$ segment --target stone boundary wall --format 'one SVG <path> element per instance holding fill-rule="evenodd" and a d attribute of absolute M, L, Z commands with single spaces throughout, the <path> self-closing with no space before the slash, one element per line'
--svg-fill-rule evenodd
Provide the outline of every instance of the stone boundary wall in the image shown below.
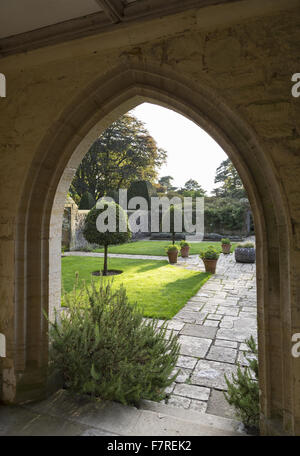
<path fill-rule="evenodd" d="M 83 232 L 84 222 L 89 210 L 79 210 L 78 207 L 71 197 L 67 197 L 66 203 L 64 207 L 64 211 L 62 227 L 62 248 L 73 251 L 86 249 L 88 250 L 96 248 L 98 245 L 88 243 L 83 236 Z M 205 235 L 211 235 L 217 233 L 217 236 L 225 237 L 226 236 L 237 236 L 242 238 L 248 235 L 246 227 L 242 230 L 227 230 L 220 227 L 205 228 Z M 151 223 L 150 210 L 149 213 L 149 223 L 147 232 L 132 233 L 132 240 L 144 239 L 151 235 Z M 129 209 L 127 213 L 129 217 L 134 211 Z"/>

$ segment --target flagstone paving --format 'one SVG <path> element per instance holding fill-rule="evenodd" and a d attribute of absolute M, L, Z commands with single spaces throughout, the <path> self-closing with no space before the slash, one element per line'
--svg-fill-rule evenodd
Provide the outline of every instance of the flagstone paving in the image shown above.
<path fill-rule="evenodd" d="M 247 361 L 244 356 L 248 349 L 244 341 L 252 335 L 257 340 L 256 268 L 254 264 L 246 264 L 236 263 L 233 254 L 227 255 L 221 254 L 217 264 L 216 272 L 173 318 L 168 323 L 167 337 L 172 331 L 178 335 L 181 348 L 176 370 L 180 370 L 175 382 L 166 389 L 168 396 L 166 403 L 177 407 L 204 412 L 230 418 L 234 417 L 234 410 L 227 404 L 223 392 L 227 390 L 224 374 L 231 380 L 231 374 L 235 374 L 237 370 L 237 362 L 246 367 Z M 174 267 L 182 267 L 197 271 L 204 271 L 204 265 L 198 255 L 193 255 L 186 259 L 179 257 L 178 262 Z M 110 257 L 159 260 L 166 259 L 166 256 L 109 254 Z M 66 255 L 90 256 L 103 256 L 103 253 L 67 252 Z"/>
<path fill-rule="evenodd" d="M 234 411 L 226 402 L 223 392 L 227 390 L 224 374 L 231 379 L 231 374 L 236 373 L 238 361 L 243 366 L 247 365 L 245 340 L 252 335 L 257 341 L 257 318 L 255 264 L 244 264 L 236 263 L 232 255 L 220 255 L 216 272 L 174 317 L 168 324 L 168 328 L 178 335 L 181 346 L 181 352 L 176 365 L 180 372 L 176 380 L 166 391 L 168 395 L 166 403 L 175 406 L 227 417 L 234 417 Z M 178 264 L 173 267 L 183 267 L 194 270 L 204 270 L 202 261 L 195 255 L 187 259 L 179 258 Z"/>

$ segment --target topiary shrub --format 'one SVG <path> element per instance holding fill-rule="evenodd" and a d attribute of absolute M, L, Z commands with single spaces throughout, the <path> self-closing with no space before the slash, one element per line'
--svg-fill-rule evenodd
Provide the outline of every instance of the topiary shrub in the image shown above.
<path fill-rule="evenodd" d="M 257 348 L 252 336 L 247 340 L 245 341 L 252 356 L 248 358 L 246 358 L 249 364 L 243 371 L 239 364 L 237 371 L 237 375 L 232 374 L 232 382 L 228 380 L 225 373 L 225 378 L 228 388 L 228 392 L 224 394 L 227 402 L 235 407 L 237 416 L 241 419 L 247 430 L 256 434 L 259 432 L 259 396 L 258 373 Z"/>
<path fill-rule="evenodd" d="M 80 200 L 79 207 L 80 210 L 89 210 L 93 208 L 95 206 L 96 202 L 94 198 L 90 192 L 85 192 L 82 196 Z"/>
<path fill-rule="evenodd" d="M 140 180 L 132 182 L 128 190 L 127 196 L 128 200 L 129 200 L 134 197 L 142 197 L 146 199 L 148 204 L 149 210 L 151 206 L 151 197 L 157 197 L 157 193 L 156 189 L 149 181 L 143 180 Z"/>
<path fill-rule="evenodd" d="M 91 286 L 78 288 L 78 276 L 73 293 L 65 296 L 66 303 L 69 308 L 68 313 L 61 313 L 61 322 L 50 323 L 50 369 L 61 376 L 64 382 L 64 387 L 74 393 L 87 394 L 106 400 L 118 401 L 124 404 L 137 404 L 142 399 L 161 401 L 165 396 L 164 389 L 174 381 L 177 374 L 170 376 L 176 364 L 179 352 L 178 338 L 172 333 L 167 337 L 165 324 L 158 329 L 158 320 L 154 319 L 146 322 L 137 307 L 129 304 L 124 287 L 112 290 L 111 281 L 105 283 L 102 277 L 98 289 L 92 281 Z"/>
<path fill-rule="evenodd" d="M 127 214 L 119 205 L 114 202 L 105 201 L 104 209 L 98 209 L 97 206 L 90 210 L 86 218 L 83 230 L 83 236 L 89 243 L 104 246 L 104 260 L 103 275 L 107 275 L 108 270 L 107 267 L 107 262 L 108 246 L 120 244 L 127 242 L 131 237 L 131 233 L 129 227 Z M 100 214 L 109 208 L 113 209 L 115 216 L 115 220 L 116 224 L 115 228 L 115 232 L 106 231 L 104 232 L 99 231 L 97 227 L 97 220 Z M 127 231 L 123 232 L 121 227 L 124 221 Z"/>

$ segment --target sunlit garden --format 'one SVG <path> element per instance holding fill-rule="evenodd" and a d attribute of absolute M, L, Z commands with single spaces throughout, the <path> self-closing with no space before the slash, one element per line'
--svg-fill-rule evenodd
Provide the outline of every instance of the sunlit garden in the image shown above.
<path fill-rule="evenodd" d="M 209 278 L 209 274 L 197 271 L 193 271 L 170 265 L 167 260 L 149 260 L 114 258 L 108 258 L 109 269 L 124 271 L 122 273 L 113 277 L 104 277 L 105 282 L 113 280 L 113 286 L 116 288 L 123 284 L 126 290 L 129 301 L 137 304 L 145 317 L 156 317 L 162 319 L 171 319 L 201 287 Z M 73 289 L 76 273 L 79 275 L 79 281 L 85 281 L 88 285 L 92 279 L 97 283 L 99 282 L 99 277 L 92 276 L 93 271 L 98 271 L 103 268 L 103 258 L 81 257 L 70 256 L 62 259 L 62 277 L 64 290 L 68 293 Z"/>

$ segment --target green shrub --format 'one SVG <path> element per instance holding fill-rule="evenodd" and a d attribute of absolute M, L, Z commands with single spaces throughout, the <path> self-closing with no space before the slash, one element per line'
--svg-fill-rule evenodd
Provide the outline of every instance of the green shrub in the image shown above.
<path fill-rule="evenodd" d="M 179 354 L 179 345 L 176 336 L 171 332 L 170 336 L 166 337 L 166 324 L 158 329 L 158 320 L 154 319 L 149 322 L 145 321 L 136 306 L 129 304 L 124 287 L 113 291 L 110 280 L 106 285 L 101 279 L 98 289 L 92 281 L 91 288 L 86 287 L 78 288 L 78 277 L 73 293 L 65 296 L 69 310 L 68 314 L 62 313 L 60 325 L 55 317 L 55 323 L 50 323 L 50 369 L 59 373 L 63 378 L 65 387 L 74 393 L 87 394 L 105 400 L 112 400 L 127 404 L 137 405 L 140 399 L 161 400 L 165 397 L 164 389 L 175 380 L 177 373 L 171 376 Z M 88 293 L 89 305 L 86 304 L 86 293 Z"/>
<path fill-rule="evenodd" d="M 175 239 L 176 240 L 180 240 L 185 239 L 185 234 L 181 233 L 175 233 L 174 237 L 171 233 L 167 233 L 161 232 L 159 233 L 151 233 L 150 241 L 151 240 L 173 240 L 173 236 Z"/>
<path fill-rule="evenodd" d="M 64 254 L 64 253 L 69 251 L 69 247 L 65 245 L 63 245 L 62 244 L 61 249 L 62 254 Z"/>
<path fill-rule="evenodd" d="M 89 210 L 93 208 L 95 206 L 96 202 L 94 198 L 90 192 L 85 192 L 82 196 L 80 200 L 79 207 L 80 210 Z"/>
<path fill-rule="evenodd" d="M 93 252 L 93 248 L 88 246 L 85 246 L 81 247 L 77 247 L 77 249 L 75 250 L 82 252 Z"/>
<path fill-rule="evenodd" d="M 175 197 L 177 197 L 183 201 L 184 198 L 183 195 L 182 195 L 175 191 L 168 191 L 166 195 L 163 196 L 167 196 L 170 200 L 171 199 Z"/>
<path fill-rule="evenodd" d="M 247 243 L 243 244 L 238 244 L 236 248 L 254 248 L 254 244 L 252 243 Z"/>
<path fill-rule="evenodd" d="M 188 241 L 183 240 L 181 241 L 180 242 L 180 246 L 181 248 L 186 247 L 190 247 L 190 243 L 186 242 Z"/>
<path fill-rule="evenodd" d="M 205 232 L 209 232 L 214 231 L 214 232 L 237 231 L 245 231 L 245 214 L 246 210 L 245 205 L 238 200 L 237 199 L 220 197 L 205 197 Z"/>
<path fill-rule="evenodd" d="M 255 433 L 257 433 L 259 428 L 259 396 L 258 373 L 257 348 L 252 335 L 246 342 L 252 355 L 255 355 L 250 358 L 245 357 L 249 363 L 249 366 L 245 367 L 243 372 L 239 364 L 237 371 L 237 375 L 232 374 L 232 382 L 229 381 L 225 373 L 225 378 L 228 388 L 228 392 L 224 393 L 227 402 L 235 407 L 237 416 L 241 419 L 246 428 Z"/>
<path fill-rule="evenodd" d="M 217 260 L 219 257 L 220 253 L 212 246 L 208 246 L 208 248 L 202 252 L 201 251 L 200 257 L 203 259 L 213 260 Z"/>
<path fill-rule="evenodd" d="M 92 208 L 86 217 L 83 232 L 83 236 L 89 243 L 104 246 L 104 260 L 103 275 L 107 275 L 107 263 L 108 245 L 115 245 L 125 243 L 131 238 L 131 233 L 129 227 L 127 214 L 122 208 L 122 207 L 115 203 L 106 201 L 103 209 L 99 209 L 96 207 Z M 108 231 L 100 232 L 97 227 L 97 219 L 102 212 L 107 210 L 109 207 L 115 211 L 116 225 L 116 231 L 112 232 Z M 127 231 L 123 232 L 122 227 L 124 221 L 127 228 Z"/>
<path fill-rule="evenodd" d="M 157 197 L 157 194 L 156 189 L 149 181 L 143 180 L 139 180 L 131 183 L 130 187 L 129 187 L 127 195 L 128 201 L 132 198 L 135 197 L 142 197 L 146 199 L 149 206 L 150 207 L 152 197 Z"/>
<path fill-rule="evenodd" d="M 171 244 L 167 247 L 165 248 L 167 249 L 165 249 L 168 254 L 168 252 L 177 251 L 177 253 L 180 249 L 177 245 L 173 244 Z"/>
<path fill-rule="evenodd" d="M 221 244 L 224 244 L 229 245 L 231 242 L 229 238 L 222 238 L 221 240 Z"/>

